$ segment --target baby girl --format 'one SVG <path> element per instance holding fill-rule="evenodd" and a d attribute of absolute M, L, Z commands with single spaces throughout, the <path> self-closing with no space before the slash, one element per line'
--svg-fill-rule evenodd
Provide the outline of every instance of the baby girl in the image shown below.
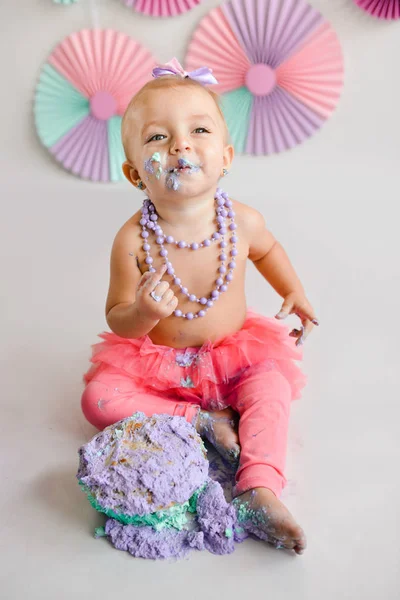
<path fill-rule="evenodd" d="M 110 282 L 106 306 L 106 319 L 111 331 L 100 334 L 103 341 L 93 346 L 92 366 L 84 376 L 86 385 L 82 398 L 82 409 L 87 419 L 99 430 L 140 410 L 148 416 L 163 413 L 183 416 L 237 468 L 233 493 L 235 507 L 251 514 L 255 531 L 272 545 L 302 554 L 306 546 L 305 533 L 279 498 L 286 481 L 284 474 L 289 416 L 291 401 L 299 397 L 307 379 L 295 362 L 302 359 L 302 344 L 318 321 L 284 249 L 267 228 L 262 213 L 230 197 L 219 187 L 219 182 L 229 171 L 234 155 L 218 97 L 207 85 L 218 83 L 206 66 L 187 74 L 177 60 L 153 69 L 153 78 L 131 100 L 122 121 L 122 138 L 126 156 L 123 171 L 128 181 L 146 194 L 142 207 L 118 231 L 111 251 Z M 260 315 L 246 307 L 245 272 L 248 259 L 252 261 L 260 273 L 284 300 L 280 312 L 273 318 Z M 281 320 L 294 313 L 301 319 L 301 327 L 291 331 Z"/>

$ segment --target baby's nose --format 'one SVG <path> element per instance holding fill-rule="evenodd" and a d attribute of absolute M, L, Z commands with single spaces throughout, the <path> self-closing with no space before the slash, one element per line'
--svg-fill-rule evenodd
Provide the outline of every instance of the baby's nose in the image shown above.
<path fill-rule="evenodd" d="M 190 145 L 187 139 L 181 138 L 173 141 L 171 149 L 174 152 L 185 152 L 189 150 L 190 150 Z"/>

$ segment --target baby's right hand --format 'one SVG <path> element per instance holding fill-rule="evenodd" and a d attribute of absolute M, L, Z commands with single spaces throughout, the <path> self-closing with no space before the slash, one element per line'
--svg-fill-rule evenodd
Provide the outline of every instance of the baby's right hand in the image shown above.
<path fill-rule="evenodd" d="M 165 263 L 153 273 L 146 271 L 142 276 L 137 286 L 135 304 L 139 313 L 145 317 L 154 320 L 159 320 L 167 317 L 171 315 L 177 307 L 178 303 L 178 299 L 170 288 L 169 284 L 165 281 L 160 281 L 167 268 Z M 156 302 L 150 294 L 153 292 L 158 296 L 162 297 L 161 301 Z"/>

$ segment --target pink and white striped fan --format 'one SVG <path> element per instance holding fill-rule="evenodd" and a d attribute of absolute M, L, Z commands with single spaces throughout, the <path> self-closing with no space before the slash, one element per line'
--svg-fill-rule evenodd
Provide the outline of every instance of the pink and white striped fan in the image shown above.
<path fill-rule="evenodd" d="M 199 4 L 203 0 L 122 0 L 126 6 L 133 8 L 137 12 L 154 17 L 172 17 L 187 12 Z"/>
<path fill-rule="evenodd" d="M 219 84 L 212 87 L 222 95 L 222 106 L 234 145 L 238 151 L 256 154 L 268 154 L 285 150 L 302 142 L 316 131 L 333 112 L 339 99 L 343 84 L 343 61 L 341 49 L 336 33 L 322 15 L 304 0 L 231 0 L 212 10 L 201 21 L 190 42 L 184 67 L 188 72 L 202 66 L 210 67 Z"/>
<path fill-rule="evenodd" d="M 400 19 L 400 0 L 353 0 L 357 5 L 364 10 L 374 16 L 381 19 L 392 20 Z"/>
<path fill-rule="evenodd" d="M 81 177 L 95 181 L 119 181 L 123 177 L 121 167 L 125 157 L 122 146 L 120 130 L 122 117 L 132 96 L 151 78 L 151 71 L 157 63 L 148 50 L 129 36 L 114 30 L 96 30 L 81 30 L 69 36 L 54 49 L 42 69 L 36 91 L 34 111 L 37 130 L 42 142 L 56 159 L 68 170 Z"/>

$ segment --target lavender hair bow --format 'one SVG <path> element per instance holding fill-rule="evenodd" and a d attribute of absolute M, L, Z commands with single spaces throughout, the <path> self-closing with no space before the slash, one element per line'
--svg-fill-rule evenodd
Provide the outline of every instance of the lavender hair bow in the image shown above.
<path fill-rule="evenodd" d="M 190 72 L 186 72 L 178 61 L 175 57 L 172 60 L 165 64 L 154 68 L 151 75 L 156 78 L 166 75 L 179 75 L 183 78 L 187 77 L 196 81 L 204 85 L 217 84 L 219 83 L 212 74 L 212 70 L 207 67 L 202 67 Z"/>

